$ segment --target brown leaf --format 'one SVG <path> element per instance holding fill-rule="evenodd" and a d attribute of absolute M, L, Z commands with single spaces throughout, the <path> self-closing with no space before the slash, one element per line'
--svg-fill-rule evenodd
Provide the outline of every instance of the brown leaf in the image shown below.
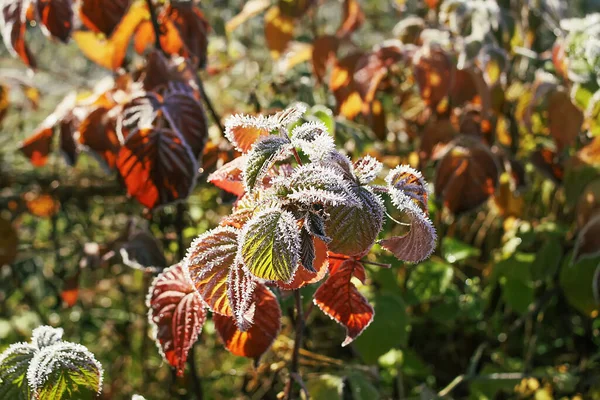
<path fill-rule="evenodd" d="M 59 39 L 62 42 L 66 43 L 70 37 L 73 26 L 73 15 L 74 17 L 72 0 L 37 0 L 37 6 L 38 16 L 40 20 L 42 31 L 48 36 Z"/>
<path fill-rule="evenodd" d="M 312 50 L 312 60 L 313 70 L 318 82 L 322 83 L 328 67 L 335 59 L 340 40 L 336 37 L 331 35 L 324 35 L 326 36 L 321 36 L 315 39 Z"/>
<path fill-rule="evenodd" d="M 275 59 L 278 59 L 284 51 L 294 35 L 295 22 L 294 18 L 283 14 L 278 6 L 274 6 L 269 9 L 265 15 L 265 27 L 264 29 L 267 45 L 271 52 L 271 56 Z"/>
<path fill-rule="evenodd" d="M 337 29 L 336 36 L 339 38 L 343 38 L 348 36 L 361 27 L 365 20 L 365 16 L 361 9 L 358 0 L 344 0 L 344 10 L 342 22 L 341 26 Z"/>
<path fill-rule="evenodd" d="M 15 229 L 9 221 L 3 218 L 0 218 L 0 265 L 11 264 L 16 257 L 17 253 L 18 237 L 17 233 Z"/>
<path fill-rule="evenodd" d="M 583 121 L 583 114 L 571 101 L 569 94 L 566 91 L 558 90 L 550 94 L 548 101 L 548 116 L 550 132 L 551 136 L 553 137 L 559 152 L 566 147 L 574 143 L 581 129 Z"/>
<path fill-rule="evenodd" d="M 414 54 L 413 61 L 413 73 L 420 90 L 422 98 L 430 107 L 435 108 L 448 94 L 452 86 L 455 72 L 455 67 L 449 55 L 440 46 L 432 45 L 424 45 Z"/>
<path fill-rule="evenodd" d="M 2 8 L 0 16 L 0 32 L 3 38 L 4 44 L 13 57 L 20 57 L 25 64 L 36 69 L 36 61 L 24 40 L 27 26 L 27 20 L 26 18 L 28 9 L 32 4 L 31 0 L 15 0 L 13 1 L 5 1 L 0 4 Z"/>
<path fill-rule="evenodd" d="M 79 11 L 80 18 L 84 25 L 96 33 L 102 33 L 107 36 L 111 35 L 125 14 L 130 4 L 130 0 L 81 0 L 81 5 Z"/>

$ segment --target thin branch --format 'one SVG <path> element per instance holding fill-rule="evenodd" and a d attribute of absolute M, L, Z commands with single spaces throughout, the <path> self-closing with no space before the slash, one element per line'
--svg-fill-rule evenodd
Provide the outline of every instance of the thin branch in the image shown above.
<path fill-rule="evenodd" d="M 294 376 L 299 376 L 298 373 L 299 355 L 302 345 L 304 326 L 302 299 L 299 289 L 294 291 L 296 315 L 295 339 L 289 373 L 290 375 L 285 394 L 285 399 L 290 400 L 294 398 Z"/>
<path fill-rule="evenodd" d="M 194 391 L 197 400 L 202 400 L 203 398 L 202 384 L 200 378 L 198 374 L 195 356 L 195 348 L 198 343 L 199 342 L 195 342 L 191 349 L 188 359 L 188 363 L 190 367 L 191 376 L 192 384 Z"/>
<path fill-rule="evenodd" d="M 155 35 L 155 48 L 160 51 L 164 54 L 168 56 L 163 49 L 160 42 L 160 32 L 161 34 L 160 27 L 157 17 L 152 0 L 145 0 L 149 10 L 150 16 Z"/>
<path fill-rule="evenodd" d="M 207 94 L 202 81 L 197 75 L 196 77 L 196 82 L 198 86 L 201 95 L 214 121 L 220 129 L 222 135 L 224 135 L 225 130 L 221 122 L 221 117 L 216 111 L 210 99 Z"/>

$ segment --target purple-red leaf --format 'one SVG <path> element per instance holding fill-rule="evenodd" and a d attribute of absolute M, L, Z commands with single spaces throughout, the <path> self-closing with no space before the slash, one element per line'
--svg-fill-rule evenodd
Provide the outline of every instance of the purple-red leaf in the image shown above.
<path fill-rule="evenodd" d="M 176 264 L 164 270 L 164 271 L 156 277 L 149 290 L 147 304 L 149 308 L 148 317 L 153 329 L 157 347 L 167 362 L 176 369 L 179 376 L 183 375 L 188 353 L 200 333 L 206 318 L 206 310 L 201 298 L 192 285 L 184 271 L 184 267 L 180 264 Z"/>

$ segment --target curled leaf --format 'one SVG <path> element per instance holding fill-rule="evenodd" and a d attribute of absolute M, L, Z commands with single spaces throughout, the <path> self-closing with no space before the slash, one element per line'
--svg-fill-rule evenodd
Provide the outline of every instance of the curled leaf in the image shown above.
<path fill-rule="evenodd" d="M 290 148 L 290 142 L 288 138 L 276 136 L 269 136 L 260 139 L 254 144 L 249 152 L 244 166 L 243 175 L 244 185 L 247 191 L 251 192 L 267 173 L 268 171 L 276 162 L 286 158 L 291 155 Z"/>
<path fill-rule="evenodd" d="M 327 127 L 322 123 L 313 121 L 301 125 L 293 129 L 291 136 L 291 142 L 294 147 L 300 148 L 302 152 L 306 154 L 312 162 L 318 161 L 324 158 L 335 149 L 335 145 L 333 139 L 327 130 Z"/>

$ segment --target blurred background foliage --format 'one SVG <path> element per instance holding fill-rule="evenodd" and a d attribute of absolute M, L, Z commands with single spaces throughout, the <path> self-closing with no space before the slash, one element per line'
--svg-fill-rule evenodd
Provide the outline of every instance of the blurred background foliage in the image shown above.
<path fill-rule="evenodd" d="M 359 1 L 364 18 L 351 40 L 322 53 L 316 39 L 335 33 L 343 18 L 342 1 L 322 0 L 291 18 L 278 20 L 273 25 L 292 24 L 293 34 L 266 29 L 272 10 L 246 20 L 234 29 L 226 24 L 244 8 L 243 0 L 219 0 L 199 3 L 210 25 L 207 69 L 199 74 L 220 115 L 276 110 L 299 100 L 311 107 L 307 117 L 323 120 L 335 133 L 336 143 L 352 155 L 372 154 L 389 166 L 405 163 L 421 169 L 432 186 L 431 211 L 441 241 L 433 258 L 418 265 L 404 265 L 376 247 L 368 259 L 393 266 L 389 269 L 367 264 L 369 280 L 359 288 L 375 307 L 376 319 L 351 346 L 342 349 L 343 330 L 307 303 L 316 287 L 303 288 L 308 321 L 300 371 L 311 399 L 437 398 L 502 399 L 600 398 L 599 237 L 600 173 L 600 21 L 598 0 L 460 1 L 377 0 Z M 0 158 L 0 306 L 0 349 L 29 337 L 33 328 L 43 323 L 64 328 L 67 339 L 87 345 L 106 369 L 102 398 L 129 398 L 136 392 L 149 399 L 192 398 L 195 383 L 189 373 L 177 379 L 161 359 L 148 334 L 145 297 L 153 272 L 124 265 L 120 248 L 124 244 L 151 265 L 163 267 L 179 260 L 182 250 L 175 231 L 185 225 L 183 248 L 229 213 L 234 198 L 205 182 L 206 174 L 233 156 L 220 140 L 219 128 L 213 124 L 204 158 L 204 171 L 188 201 L 149 213 L 127 196 L 114 173 L 108 175 L 94 158 L 83 153 L 76 167 L 67 167 L 59 154 L 53 154 L 44 168 L 33 168 L 17 147 L 69 92 L 91 90 L 97 81 L 110 73 L 87 60 L 73 42 L 64 46 L 42 39 L 39 30 L 30 30 L 27 38 L 40 67 L 33 76 L 2 47 L 0 54 L 1 113 Z M 285 317 L 281 334 L 259 365 L 232 355 L 221 346 L 209 320 L 192 351 L 205 398 L 275 399 L 284 386 L 292 346 L 293 326 Z M 428 64 L 392 62 L 368 71 L 367 82 L 382 73 L 373 98 L 358 100 L 358 113 L 339 108 L 354 101 L 332 89 L 333 80 L 320 79 L 313 64 L 322 63 L 328 76 L 335 64 L 354 52 L 368 53 L 383 64 L 391 60 L 377 51 L 394 41 L 437 49 L 445 56 Z M 448 72 L 457 81 L 461 70 L 477 71 L 485 87 L 457 83 L 437 100 L 433 98 Z M 290 314 L 294 303 L 289 293 L 279 292 L 284 316 Z M 453 140 L 460 133 L 478 137 L 477 143 Z M 302 2 L 282 0 L 277 5 L 302 8 Z M 386 224 L 385 237 L 389 235 L 395 224 Z M 360 84 L 348 79 L 342 88 Z M 263 11 L 278 2 L 264 2 Z M 142 229 L 143 239 L 130 233 Z"/>

